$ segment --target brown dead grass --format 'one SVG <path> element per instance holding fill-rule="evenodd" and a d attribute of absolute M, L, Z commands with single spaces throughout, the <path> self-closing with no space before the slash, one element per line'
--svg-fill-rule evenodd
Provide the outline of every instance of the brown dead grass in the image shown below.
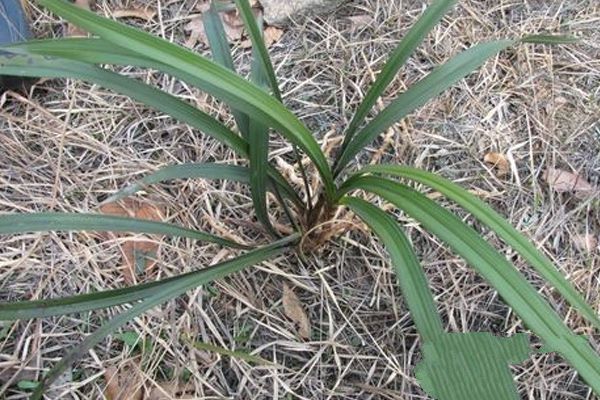
<path fill-rule="evenodd" d="M 536 1 L 462 1 L 435 30 L 393 84 L 381 105 L 460 49 L 482 40 L 546 31 L 575 33 L 583 38 L 580 44 L 560 47 L 524 46 L 500 54 L 471 76 L 394 127 L 358 159 L 359 164 L 381 161 L 406 163 L 437 172 L 482 195 L 556 262 L 596 309 L 600 309 L 600 258 L 597 248 L 589 254 L 576 249 L 571 238 L 582 233 L 600 234 L 598 197 L 585 200 L 549 191 L 540 176 L 546 167 L 562 168 L 583 174 L 592 184 L 600 185 L 600 8 L 594 0 Z M 358 230 L 346 233 L 306 265 L 280 258 L 190 293 L 140 317 L 126 327 L 154 345 L 142 354 L 141 372 L 146 388 L 178 377 L 187 376 L 196 398 L 425 399 L 411 372 L 419 356 L 419 342 L 381 245 Z M 8 92 L 0 98 L 0 212 L 68 211 L 97 211 L 99 202 L 129 182 L 164 165 L 190 161 L 237 160 L 229 150 L 180 123 L 97 86 L 69 80 L 38 83 L 27 97 Z M 271 50 L 286 101 L 319 138 L 338 136 L 390 50 L 423 10 L 421 1 L 361 0 L 343 7 L 337 13 L 295 24 Z M 124 286 L 118 242 L 83 233 L 47 233 L 0 238 L 0 291 L 2 300 L 49 298 Z M 489 331 L 508 334 L 524 330 L 521 322 L 481 278 L 412 221 L 399 214 L 419 253 L 449 331 Z M 0 397 L 18 399 L 26 395 L 13 384 L 22 379 L 36 379 L 70 347 L 122 307 L 106 311 L 5 324 L 0 343 Z M 263 234 L 246 223 L 252 204 L 247 189 L 237 184 L 196 180 L 155 186 L 140 195 L 143 200 L 164 206 L 170 222 L 229 234 L 249 243 L 264 242 Z M 523 399 L 595 399 L 565 362 L 554 355 L 544 355 L 514 369 Z M 89 353 L 47 398 L 101 398 L 104 387 L 103 374 L 107 367 L 125 365 L 140 355 L 113 336 Z M 156 268 L 159 278 L 198 268 L 234 255 L 215 246 L 171 238 L 162 244 Z M 158 16 L 152 22 L 134 21 L 144 29 L 181 43 L 193 1 L 162 1 Z M 123 72 L 167 90 L 229 120 L 227 109 L 189 86 L 157 73 L 122 67 Z M 484 236 L 504 251 L 524 271 L 578 333 L 590 335 L 598 349 L 599 337 L 491 233 Z M 281 300 L 284 284 L 291 286 L 311 319 L 313 338 L 301 341 L 293 322 L 285 317 Z M 256 365 L 238 358 L 194 350 L 188 337 L 232 350 L 247 349 L 276 365 Z M 38 34 L 60 33 L 66 28 L 49 15 L 33 9 Z M 507 155 L 511 174 L 500 178 L 482 158 L 491 151 Z M 127 0 L 98 2 L 101 13 L 130 6 Z M 292 148 L 275 137 L 273 154 L 290 158 Z M 235 61 L 247 71 L 249 52 L 236 48 Z M 373 17 L 368 25 L 353 24 L 350 15 Z"/>

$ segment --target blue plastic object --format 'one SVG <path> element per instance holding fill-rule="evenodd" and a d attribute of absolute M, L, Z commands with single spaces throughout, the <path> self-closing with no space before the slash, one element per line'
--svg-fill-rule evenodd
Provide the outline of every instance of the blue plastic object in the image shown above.
<path fill-rule="evenodd" d="M 23 8 L 22 0 L 0 0 L 0 45 L 8 44 L 28 40 L 31 36 L 29 25 L 27 21 L 27 17 Z M 0 75 L 0 92 L 6 89 L 14 89 L 26 87 L 31 81 L 31 79 L 4 75 Z"/>

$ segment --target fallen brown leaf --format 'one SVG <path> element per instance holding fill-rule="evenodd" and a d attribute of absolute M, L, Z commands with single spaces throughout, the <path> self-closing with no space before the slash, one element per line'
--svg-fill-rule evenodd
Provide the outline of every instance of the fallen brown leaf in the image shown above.
<path fill-rule="evenodd" d="M 227 39 L 231 42 L 238 42 L 242 48 L 247 48 L 251 47 L 251 41 L 244 37 L 244 24 L 236 9 L 219 13 Z M 190 48 L 194 47 L 197 43 L 208 44 L 208 40 L 204 28 L 204 24 L 202 18 L 202 14 L 197 14 L 192 16 L 190 20 L 184 29 L 188 33 L 188 37 L 184 44 L 185 46 Z M 279 32 L 280 28 L 270 27 L 265 28 L 265 39 L 268 45 L 272 44 L 280 38 L 283 32 Z M 209 7 L 209 2 L 197 4 L 196 9 L 202 13 L 206 12 Z M 256 17 L 261 16 L 262 12 L 258 7 L 256 2 L 252 2 L 252 9 Z M 270 37 L 266 37 L 268 28 L 272 28 L 269 33 Z"/>
<path fill-rule="evenodd" d="M 509 173 L 510 169 L 509 164 L 506 158 L 503 154 L 494 152 L 490 152 L 484 155 L 484 162 L 491 164 L 495 169 L 498 177 L 504 177 Z"/>
<path fill-rule="evenodd" d="M 299 325 L 298 334 L 305 339 L 310 339 L 310 322 L 306 313 L 303 308 L 299 299 L 292 289 L 291 290 L 287 284 L 284 284 L 282 301 L 285 315 Z"/>
<path fill-rule="evenodd" d="M 244 32 L 244 23 L 239 15 L 236 10 L 220 13 L 224 28 L 227 38 L 231 41 L 236 41 L 241 40 Z"/>
<path fill-rule="evenodd" d="M 152 270 L 156 263 L 155 259 L 159 249 L 159 242 L 160 238 L 156 237 L 154 241 L 149 238 L 131 238 L 127 239 L 121 243 L 120 247 L 125 263 L 123 270 L 123 276 L 126 283 L 131 284 L 137 281 L 136 276 L 143 274 L 148 274 Z M 105 214 L 115 215 L 124 217 L 162 221 L 163 217 L 161 209 L 154 205 L 140 202 L 131 198 L 127 198 L 118 202 L 105 204 L 100 207 L 100 211 Z M 127 237 L 122 234 L 116 235 L 112 232 L 109 237 L 118 238 Z"/>
<path fill-rule="evenodd" d="M 576 197 L 580 198 L 584 198 L 597 192 L 599 190 L 579 175 L 559 169 L 549 168 L 543 173 L 543 178 L 555 192 L 574 192 Z"/>
<path fill-rule="evenodd" d="M 87 36 L 88 32 L 79 27 L 68 23 L 67 28 L 67 36 L 72 37 Z M 93 0 L 75 0 L 73 4 L 78 7 L 82 9 L 90 11 Z"/>
<path fill-rule="evenodd" d="M 112 12 L 113 16 L 116 18 L 135 18 L 142 19 L 146 21 L 152 21 L 156 15 L 156 10 L 148 8 L 139 8 L 133 7 L 135 8 L 118 9 Z"/>
<path fill-rule="evenodd" d="M 203 20 L 201 15 L 196 15 L 191 18 L 189 22 L 185 25 L 184 30 L 189 33 L 188 37 L 184 44 L 187 48 L 192 48 L 198 43 L 207 44 L 208 42 L 207 37 L 205 33 Z"/>
<path fill-rule="evenodd" d="M 598 240 L 596 236 L 589 233 L 584 234 L 578 234 L 573 237 L 573 242 L 576 248 L 581 251 L 586 253 L 590 253 L 597 249 L 598 244 Z"/>
<path fill-rule="evenodd" d="M 104 394 L 107 400 L 143 400 L 143 386 L 142 379 L 143 379 L 138 366 L 134 362 L 130 361 L 120 368 L 112 367 L 106 368 L 104 375 L 106 383 Z"/>
<path fill-rule="evenodd" d="M 273 44 L 278 42 L 281 38 L 284 32 L 283 29 L 278 28 L 273 26 L 267 26 L 264 30 L 264 37 L 265 45 L 268 47 L 272 46 Z"/>

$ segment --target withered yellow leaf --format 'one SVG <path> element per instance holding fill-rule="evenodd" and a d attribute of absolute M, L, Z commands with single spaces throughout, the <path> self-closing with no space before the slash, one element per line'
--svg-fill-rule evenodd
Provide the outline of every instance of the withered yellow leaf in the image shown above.
<path fill-rule="evenodd" d="M 490 152 L 484 155 L 484 162 L 492 164 L 496 171 L 497 177 L 503 177 L 509 174 L 510 169 L 509 164 L 506 158 L 503 154 L 495 152 Z"/>
<path fill-rule="evenodd" d="M 299 299 L 293 290 L 286 284 L 284 284 L 282 301 L 285 315 L 297 324 L 298 324 L 298 332 L 300 336 L 305 339 L 309 339 L 311 330 L 309 318 L 303 308 Z"/>

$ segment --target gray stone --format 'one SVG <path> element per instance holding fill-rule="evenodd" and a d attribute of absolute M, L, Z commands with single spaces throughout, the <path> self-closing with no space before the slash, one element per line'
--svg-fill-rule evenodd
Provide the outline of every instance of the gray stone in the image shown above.
<path fill-rule="evenodd" d="M 342 0 L 259 0 L 264 9 L 264 18 L 267 23 L 271 25 L 283 25 L 287 23 L 292 19 L 297 20 L 307 15 L 312 15 L 324 13 L 332 11 L 336 7 L 344 1 Z"/>

